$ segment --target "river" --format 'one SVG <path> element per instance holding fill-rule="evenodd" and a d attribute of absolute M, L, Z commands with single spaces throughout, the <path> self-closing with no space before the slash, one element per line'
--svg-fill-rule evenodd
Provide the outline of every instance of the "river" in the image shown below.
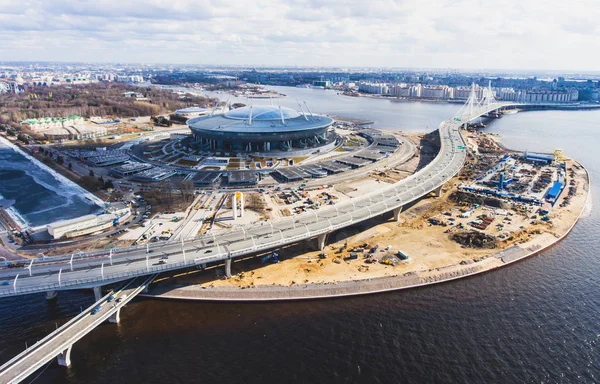
<path fill-rule="evenodd" d="M 178 382 L 263 383 L 586 383 L 599 383 L 600 243 L 600 214 L 594 209 L 591 215 L 582 219 L 564 241 L 536 256 L 499 270 L 448 283 L 406 291 L 352 298 L 287 303 L 227 304 L 174 301 L 136 300 L 123 311 L 120 325 L 105 324 L 74 345 L 70 370 L 53 363 L 38 372 L 36 383 Z M 593 206 L 600 207 L 600 193 L 595 193 L 594 180 L 600 180 L 600 139 L 597 132 L 600 111 L 586 112 L 545 111 L 520 113 L 495 120 L 486 130 L 503 135 L 503 141 L 509 148 L 549 151 L 559 148 L 585 165 L 591 173 Z M 296 97 L 306 100 L 314 112 L 375 120 L 376 127 L 423 132 L 432 129 L 456 112 L 458 105 L 425 103 L 404 103 L 340 96 L 330 91 L 275 87 L 291 97 L 281 100 L 282 105 L 293 107 Z M 55 303 L 47 303 L 42 294 L 0 300 L 0 361 L 5 361 L 64 322 L 94 300 L 91 292 L 62 292 Z"/>

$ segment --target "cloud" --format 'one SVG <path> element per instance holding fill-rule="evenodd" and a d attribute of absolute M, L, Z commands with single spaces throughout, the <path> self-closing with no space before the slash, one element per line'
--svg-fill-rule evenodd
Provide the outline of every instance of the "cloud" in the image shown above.
<path fill-rule="evenodd" d="M 593 69 L 600 58 L 600 39 L 595 38 L 600 28 L 592 21 L 600 19 L 600 9 L 594 0 L 572 0 L 568 2 L 553 0 L 497 0 L 493 2 L 466 0 L 262 0 L 250 1 L 196 0 L 0 0 L 0 34 L 4 40 L 0 50 L 0 60 L 62 61 L 151 62 L 214 64 L 349 66 L 562 69 Z"/>

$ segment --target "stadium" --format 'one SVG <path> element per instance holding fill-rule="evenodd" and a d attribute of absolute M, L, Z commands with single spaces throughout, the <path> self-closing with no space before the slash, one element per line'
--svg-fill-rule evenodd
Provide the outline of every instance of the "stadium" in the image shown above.
<path fill-rule="evenodd" d="M 204 151 L 230 153 L 250 153 L 268 156 L 308 155 L 314 153 L 328 151 L 335 148 L 338 138 L 334 131 L 329 129 L 335 120 L 325 116 L 308 114 L 284 107 L 269 105 L 261 106 L 247 106 L 227 111 L 221 114 L 214 114 L 210 116 L 193 118 L 186 122 L 191 130 L 195 145 Z"/>

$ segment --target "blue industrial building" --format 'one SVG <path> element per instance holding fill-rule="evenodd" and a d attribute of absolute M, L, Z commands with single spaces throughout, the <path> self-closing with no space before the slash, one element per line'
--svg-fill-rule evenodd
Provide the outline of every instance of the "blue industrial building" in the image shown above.
<path fill-rule="evenodd" d="M 546 197 L 550 200 L 557 200 L 560 195 L 563 189 L 564 184 L 560 181 L 556 181 L 548 192 Z"/>
<path fill-rule="evenodd" d="M 525 160 L 541 163 L 547 164 L 551 164 L 554 160 L 555 159 L 554 155 L 544 154 L 537 153 L 525 152 L 524 156 Z"/>

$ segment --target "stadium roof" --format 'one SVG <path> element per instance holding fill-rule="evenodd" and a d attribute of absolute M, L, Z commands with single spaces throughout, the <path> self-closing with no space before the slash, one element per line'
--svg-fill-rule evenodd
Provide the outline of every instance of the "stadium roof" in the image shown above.
<path fill-rule="evenodd" d="M 174 112 L 177 113 L 188 113 L 199 112 L 203 112 L 207 110 L 207 108 L 201 107 L 189 107 L 187 108 L 179 109 Z"/>
<path fill-rule="evenodd" d="M 326 116 L 318 115 L 302 114 L 292 109 L 283 107 L 275 106 L 260 106 L 244 107 L 228 111 L 223 114 L 217 114 L 210 116 L 196 117 L 188 120 L 187 124 L 193 130 L 219 132 L 225 133 L 227 132 L 245 134 L 271 134 L 287 132 L 308 131 L 318 129 L 324 129 L 328 127 L 333 123 L 333 119 Z M 283 114 L 283 122 L 281 117 Z"/>
<path fill-rule="evenodd" d="M 260 106 L 247 106 L 231 110 L 225 113 L 224 117 L 232 119 L 251 119 L 255 121 L 272 120 L 281 120 L 281 115 L 285 119 L 290 119 L 300 117 L 300 113 L 292 109 L 285 107 L 280 107 L 269 105 L 264 105 Z"/>

